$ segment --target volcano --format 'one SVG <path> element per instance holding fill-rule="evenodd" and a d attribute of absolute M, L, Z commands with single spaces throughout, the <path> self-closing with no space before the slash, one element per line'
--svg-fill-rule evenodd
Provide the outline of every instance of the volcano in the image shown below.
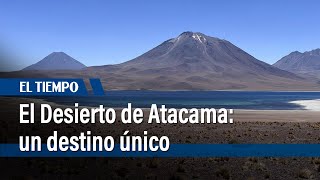
<path fill-rule="evenodd" d="M 155 69 L 153 70 L 161 69 L 165 71 L 165 75 L 170 70 L 174 73 L 196 73 L 203 72 L 215 74 L 233 74 L 237 73 L 244 74 L 248 74 L 248 73 L 257 75 L 266 74 L 271 74 L 282 77 L 291 77 L 292 74 L 274 67 L 256 59 L 255 58 L 226 40 L 224 40 L 208 36 L 201 33 L 185 32 L 175 38 L 168 40 L 155 48 L 140 56 L 132 60 L 119 65 L 119 67 L 126 69 L 148 70 Z"/>
<path fill-rule="evenodd" d="M 267 90 L 282 89 L 299 89 L 303 83 L 305 87 L 310 87 L 306 80 L 290 72 L 285 71 L 258 60 L 238 47 L 226 40 L 208 36 L 202 33 L 184 32 L 177 37 L 168 40 L 156 47 L 138 57 L 126 62 L 116 65 L 112 65 L 89 67 L 86 71 L 90 73 L 94 72 L 101 78 L 105 79 L 107 89 L 139 89 L 162 90 L 218 90 L 241 89 L 263 89 Z"/>
<path fill-rule="evenodd" d="M 73 58 L 65 53 L 63 52 L 53 52 L 40 61 L 23 69 L 24 71 L 33 70 L 78 70 L 85 68 L 86 66 Z"/>

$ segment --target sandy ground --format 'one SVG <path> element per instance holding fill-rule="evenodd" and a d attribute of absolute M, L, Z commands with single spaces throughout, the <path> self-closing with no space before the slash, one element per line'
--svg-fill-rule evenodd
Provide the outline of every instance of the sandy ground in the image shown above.
<path fill-rule="evenodd" d="M 320 122 L 320 111 L 300 110 L 258 110 L 260 111 L 254 110 L 235 110 L 234 116 L 234 120 L 237 122 L 311 122 Z"/>

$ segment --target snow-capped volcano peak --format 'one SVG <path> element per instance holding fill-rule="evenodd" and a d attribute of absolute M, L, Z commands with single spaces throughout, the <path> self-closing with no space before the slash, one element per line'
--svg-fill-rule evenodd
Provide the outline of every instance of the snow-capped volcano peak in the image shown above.
<path fill-rule="evenodd" d="M 201 33 L 197 33 L 189 31 L 186 32 L 184 32 L 177 37 L 172 39 L 170 39 L 170 42 L 174 43 L 179 41 L 181 39 L 187 39 L 191 38 L 201 43 L 203 43 L 207 41 L 208 40 L 204 37 L 206 36 Z"/>
<path fill-rule="evenodd" d="M 196 40 L 200 41 L 202 43 L 206 41 L 206 38 L 201 35 L 202 34 L 193 33 L 192 38 L 194 38 Z"/>

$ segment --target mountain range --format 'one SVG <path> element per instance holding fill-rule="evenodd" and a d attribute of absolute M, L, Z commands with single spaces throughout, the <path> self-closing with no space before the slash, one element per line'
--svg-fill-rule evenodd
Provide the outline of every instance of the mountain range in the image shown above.
<path fill-rule="evenodd" d="M 156 47 L 141 55 L 133 59 L 123 63 L 114 65 L 107 65 L 87 67 L 64 53 L 53 53 L 48 56 L 39 62 L 26 68 L 21 72 L 16 72 L 11 75 L 17 76 L 38 77 L 38 76 L 51 77 L 81 77 L 85 78 L 90 77 L 96 77 L 100 78 L 105 89 L 136 90 L 146 89 L 147 90 L 319 90 L 319 85 L 317 80 L 313 79 L 309 80 L 304 76 L 297 75 L 284 68 L 278 68 L 279 62 L 273 66 L 258 60 L 243 50 L 226 40 L 208 36 L 202 33 L 194 32 L 185 32 L 176 37 L 165 41 Z M 27 70 L 41 70 L 39 71 L 25 71 Z M 46 72 L 51 69 L 50 73 Z"/>
<path fill-rule="evenodd" d="M 286 56 L 282 58 L 274 64 L 274 66 L 284 70 L 292 72 L 303 75 L 307 75 L 314 76 L 318 78 L 320 78 L 320 49 L 314 49 L 316 50 L 308 51 L 302 53 L 298 51 L 293 52 Z"/>

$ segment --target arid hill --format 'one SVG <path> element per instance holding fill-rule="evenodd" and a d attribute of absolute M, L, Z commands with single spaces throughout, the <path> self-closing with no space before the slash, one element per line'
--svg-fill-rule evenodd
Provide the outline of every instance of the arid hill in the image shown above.
<path fill-rule="evenodd" d="M 300 74 L 306 76 L 306 75 L 313 76 L 319 78 L 320 78 L 320 49 L 314 49 L 316 50 L 309 51 L 302 53 L 297 51 L 293 52 L 286 56 L 282 58 L 274 64 L 274 66 L 284 70 Z"/>

